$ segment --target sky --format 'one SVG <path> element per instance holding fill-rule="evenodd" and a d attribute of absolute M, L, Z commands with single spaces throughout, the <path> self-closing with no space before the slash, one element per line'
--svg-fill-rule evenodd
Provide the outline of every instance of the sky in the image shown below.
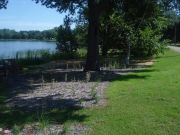
<path fill-rule="evenodd" d="M 30 0 L 9 0 L 9 2 L 7 8 L 8 9 L 4 9 L 0 10 L 0 29 L 6 28 L 11 29 L 18 31 L 23 30 L 41 30 L 39 31 L 50 29 L 58 26 L 61 24 L 63 24 L 63 19 L 65 15 L 66 14 L 59 13 L 55 10 L 57 9 L 49 9 L 44 6 L 43 6 L 40 4 L 36 4 L 34 1 Z"/>

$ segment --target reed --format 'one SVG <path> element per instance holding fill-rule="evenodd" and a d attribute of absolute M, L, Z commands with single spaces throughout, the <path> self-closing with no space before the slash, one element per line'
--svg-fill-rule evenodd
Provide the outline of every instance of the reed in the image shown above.
<path fill-rule="evenodd" d="M 27 51 L 20 51 L 16 53 L 16 55 L 15 59 L 19 64 L 24 65 L 35 65 L 42 64 L 42 63 L 50 61 L 52 56 L 55 52 L 52 52 L 48 50 L 29 50 Z"/>

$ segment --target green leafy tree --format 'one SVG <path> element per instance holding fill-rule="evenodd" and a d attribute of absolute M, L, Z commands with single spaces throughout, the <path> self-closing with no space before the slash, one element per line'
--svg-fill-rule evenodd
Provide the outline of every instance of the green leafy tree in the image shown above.
<path fill-rule="evenodd" d="M 120 60 L 121 58 L 123 60 L 124 64 L 128 66 L 129 65 L 130 55 L 130 51 L 131 45 L 133 41 L 133 30 L 130 25 L 127 24 L 123 18 L 123 16 L 117 12 L 114 12 L 113 14 L 108 17 L 110 18 L 103 18 L 105 19 L 101 22 L 100 35 L 102 49 L 102 54 L 103 56 L 107 56 L 107 54 L 113 55 L 117 55 L 121 56 Z M 108 53 L 109 50 L 116 50 L 115 53 L 115 54 L 112 53 L 115 51 L 111 51 Z"/>
<path fill-rule="evenodd" d="M 99 56 L 98 39 L 99 23 L 99 19 L 102 13 L 106 11 L 107 7 L 109 7 L 115 1 L 113 0 L 65 0 L 33 0 L 38 3 L 41 2 L 43 6 L 44 5 L 49 8 L 55 8 L 60 12 L 64 12 L 69 11 L 69 13 L 73 14 L 77 12 L 75 11 L 85 10 L 83 9 L 88 9 L 87 17 L 88 23 L 88 39 L 87 37 L 88 48 L 87 59 L 85 67 L 85 71 L 90 70 L 100 70 L 99 63 Z M 78 11 L 77 13 L 79 13 Z"/>
<path fill-rule="evenodd" d="M 134 4 L 138 1 L 129 0 L 125 0 L 122 4 L 121 10 L 117 9 L 112 13 L 108 15 L 105 15 L 101 20 L 100 35 L 100 39 L 101 39 L 100 43 L 102 47 L 102 55 L 106 57 L 108 50 L 113 49 L 119 50 L 118 51 L 119 55 L 123 57 L 120 58 L 125 60 L 124 62 L 128 64 L 129 62 L 130 55 L 136 57 L 148 57 L 162 53 L 165 47 L 164 45 L 167 43 L 163 38 L 163 34 L 165 29 L 167 29 L 169 22 L 168 18 L 164 15 L 164 13 L 160 7 L 155 0 L 150 1 L 140 0 L 140 3 L 136 4 Z M 117 55 L 117 51 L 116 52 Z"/>
<path fill-rule="evenodd" d="M 73 31 L 75 38 L 79 49 L 80 48 L 87 48 L 87 25 L 85 24 L 83 25 L 77 25 Z"/>
<path fill-rule="evenodd" d="M 76 40 L 75 42 L 75 37 L 72 30 L 71 29 L 70 25 L 70 21 L 68 17 L 66 17 L 64 23 L 64 25 L 62 25 L 58 28 L 57 39 L 57 48 L 60 52 L 65 53 L 71 54 L 72 53 L 76 51 L 77 47 Z"/>
<path fill-rule="evenodd" d="M 45 40 L 55 40 L 55 39 L 57 35 L 57 29 L 55 28 L 53 29 L 41 31 L 34 30 L 32 31 L 23 31 L 17 32 L 13 30 L 5 29 L 0 29 L 0 39 L 30 39 Z"/>

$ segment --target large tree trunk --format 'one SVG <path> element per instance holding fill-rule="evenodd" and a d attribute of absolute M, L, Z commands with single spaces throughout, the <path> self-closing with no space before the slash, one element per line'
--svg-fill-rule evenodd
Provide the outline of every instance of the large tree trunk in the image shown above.
<path fill-rule="evenodd" d="M 97 0 L 88 0 L 88 19 L 89 23 L 88 32 L 88 47 L 87 58 L 85 68 L 84 70 L 87 71 L 99 71 L 100 69 L 99 60 L 99 56 L 98 39 L 99 23 L 99 12 L 98 5 L 96 1 Z"/>

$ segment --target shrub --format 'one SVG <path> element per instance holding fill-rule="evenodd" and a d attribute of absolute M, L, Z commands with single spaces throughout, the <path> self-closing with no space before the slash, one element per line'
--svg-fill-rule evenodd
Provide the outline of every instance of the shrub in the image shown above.
<path fill-rule="evenodd" d="M 76 51 L 77 47 L 77 46 L 76 42 L 75 37 L 72 30 L 71 29 L 70 25 L 70 21 L 67 17 L 64 22 L 64 25 L 62 25 L 58 28 L 57 41 L 57 50 L 58 48 L 59 52 L 66 53 L 72 53 Z"/>
<path fill-rule="evenodd" d="M 168 42 L 166 41 L 168 40 L 162 40 L 162 35 L 156 33 L 155 31 L 148 27 L 147 27 L 143 30 L 137 30 L 135 35 L 135 39 L 134 43 L 131 48 L 131 54 L 135 57 L 150 57 L 154 55 L 157 55 L 164 52 L 164 48 L 165 49 Z"/>

